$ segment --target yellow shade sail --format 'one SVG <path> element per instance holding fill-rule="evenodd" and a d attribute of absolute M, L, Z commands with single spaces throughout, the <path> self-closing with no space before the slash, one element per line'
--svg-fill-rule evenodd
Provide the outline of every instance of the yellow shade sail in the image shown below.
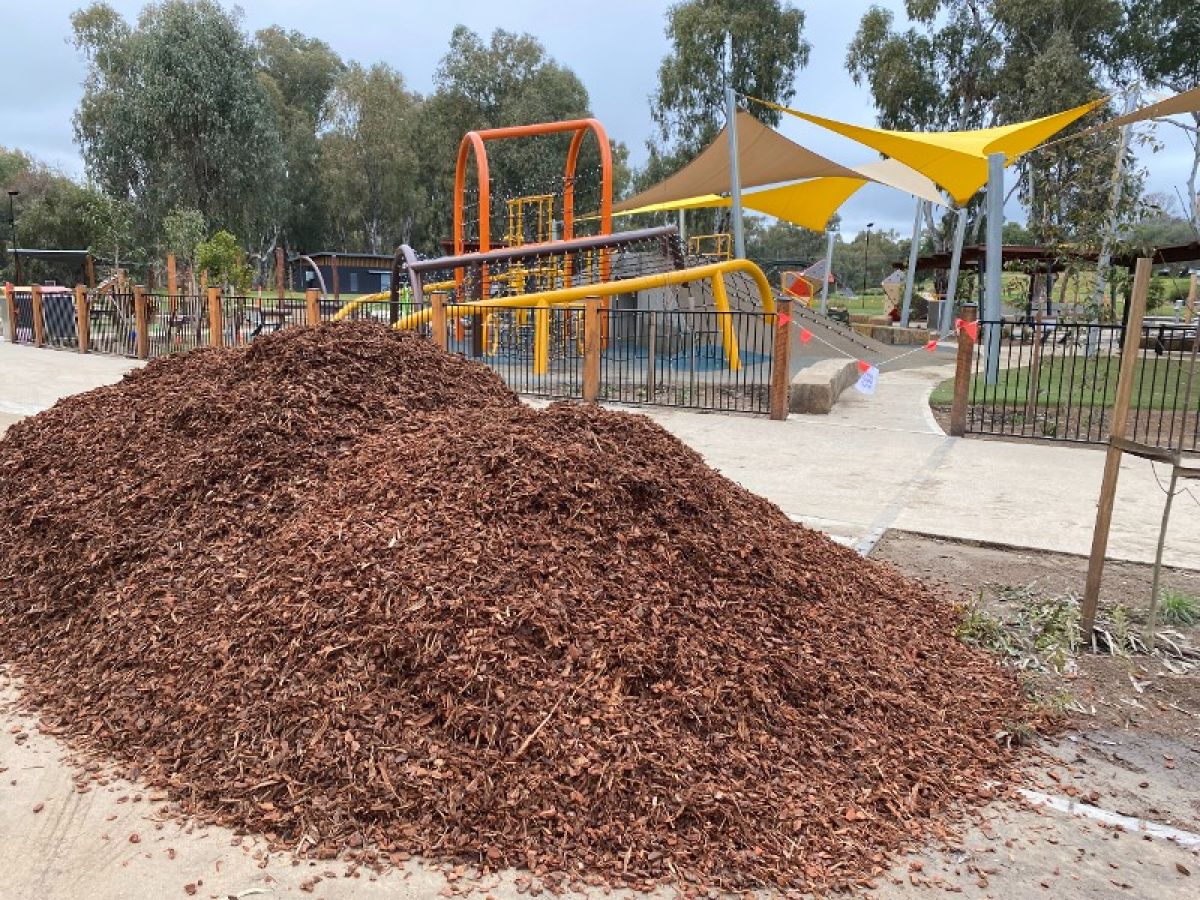
<path fill-rule="evenodd" d="M 1025 122 L 985 129 L 951 132 L 902 132 L 854 125 L 795 110 L 765 101 L 757 101 L 850 138 L 902 163 L 924 175 L 945 189 L 958 204 L 965 204 L 987 181 L 987 156 L 992 153 L 1005 153 L 1007 166 L 1087 113 L 1108 101 L 1101 99 L 1046 117 Z"/>
<path fill-rule="evenodd" d="M 839 208 L 862 186 L 872 181 L 898 189 L 941 205 L 946 205 L 932 181 L 894 160 L 885 160 L 857 167 L 853 170 L 864 177 L 820 177 L 744 193 L 742 197 L 742 206 L 816 231 L 822 231 Z M 731 205 L 730 197 L 718 194 L 703 194 L 621 210 L 618 215 L 672 211 L 702 208 L 725 208 Z"/>

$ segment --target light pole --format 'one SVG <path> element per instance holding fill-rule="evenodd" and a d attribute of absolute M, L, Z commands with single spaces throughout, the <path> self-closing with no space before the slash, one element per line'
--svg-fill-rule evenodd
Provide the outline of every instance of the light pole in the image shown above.
<path fill-rule="evenodd" d="M 14 280 L 19 284 L 21 280 L 19 257 L 16 252 L 17 244 L 17 234 L 15 224 L 15 216 L 14 203 L 15 197 L 19 195 L 19 191 L 15 190 L 8 190 L 7 193 L 9 198 L 10 214 L 10 226 L 11 242 L 10 246 L 14 264 Z"/>
<path fill-rule="evenodd" d="M 870 235 L 874 222 L 868 222 L 866 226 L 866 233 L 864 247 L 864 263 L 862 279 L 861 303 L 865 306 L 865 295 L 868 278 L 868 259 Z"/>

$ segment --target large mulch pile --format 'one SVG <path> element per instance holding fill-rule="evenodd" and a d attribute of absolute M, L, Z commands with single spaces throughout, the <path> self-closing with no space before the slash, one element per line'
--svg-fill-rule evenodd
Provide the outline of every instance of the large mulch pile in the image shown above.
<path fill-rule="evenodd" d="M 953 609 L 886 565 L 862 559 L 729 481 L 648 418 L 576 406 L 527 409 L 487 370 L 375 325 L 342 324 L 265 336 L 246 350 L 206 350 L 155 362 L 116 385 L 71 398 L 12 428 L 0 447 L 0 649 L 50 728 L 168 788 L 188 811 L 323 855 L 349 851 L 369 860 L 412 853 L 643 887 L 661 879 L 725 887 L 764 885 L 821 889 L 861 882 L 888 865 L 885 854 L 922 839 L 961 803 L 978 802 L 1015 763 L 1001 735 L 1026 717 L 1015 679 L 953 637 Z"/>

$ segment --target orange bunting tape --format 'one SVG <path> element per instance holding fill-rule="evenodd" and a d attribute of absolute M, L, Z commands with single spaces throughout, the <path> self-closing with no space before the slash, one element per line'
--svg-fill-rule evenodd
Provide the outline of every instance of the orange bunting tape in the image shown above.
<path fill-rule="evenodd" d="M 858 370 L 862 373 L 867 372 L 871 368 L 871 364 L 867 362 L 862 360 L 858 360 L 857 363 Z"/>

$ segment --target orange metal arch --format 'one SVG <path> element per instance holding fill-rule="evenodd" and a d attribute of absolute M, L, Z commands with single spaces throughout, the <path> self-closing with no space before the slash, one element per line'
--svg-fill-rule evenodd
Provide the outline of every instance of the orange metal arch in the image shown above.
<path fill-rule="evenodd" d="M 602 234 L 611 234 L 612 200 L 612 161 L 610 144 L 602 124 L 594 118 L 588 118 L 466 132 L 460 144 L 456 165 L 453 217 L 455 255 L 463 254 L 465 248 L 464 221 L 464 199 L 468 151 L 473 151 L 479 180 L 479 252 L 490 251 L 490 192 L 485 142 L 558 133 L 573 133 L 564 169 L 564 239 L 572 239 L 575 218 L 574 201 L 574 175 L 583 139 L 589 131 L 595 135 L 599 145 L 602 173 L 600 224 Z"/>

